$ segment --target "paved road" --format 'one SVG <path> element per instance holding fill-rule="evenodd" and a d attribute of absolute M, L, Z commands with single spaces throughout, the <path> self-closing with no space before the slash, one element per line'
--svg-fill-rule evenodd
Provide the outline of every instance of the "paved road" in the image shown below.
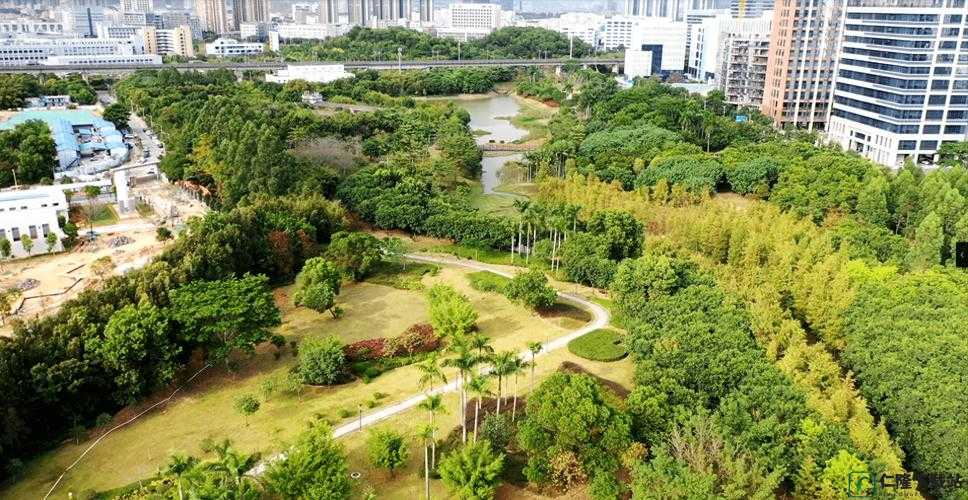
<path fill-rule="evenodd" d="M 548 353 L 565 347 L 570 341 L 594 330 L 606 327 L 610 320 L 610 312 L 600 305 L 577 295 L 558 291 L 559 298 L 585 309 L 593 315 L 592 321 L 582 327 L 567 334 L 544 343 L 542 350 L 537 354 L 539 358 Z M 418 406 L 428 396 L 421 392 L 405 400 L 364 415 L 361 420 L 354 421 L 335 428 L 333 432 L 334 437 L 341 437 L 371 426 L 383 420 Z M 514 275 L 500 266 L 492 265 L 470 260 L 459 260 L 448 257 L 441 257 L 423 254 L 407 254 L 406 258 L 414 261 L 461 267 L 482 271 L 488 271 L 509 278 Z M 277 454 L 264 461 L 251 470 L 250 474 L 259 475 L 264 472 L 268 463 L 283 458 L 284 454 Z M 441 394 L 454 392 L 459 388 L 456 380 L 432 390 L 430 394 Z M 526 349 L 518 353 L 521 359 L 530 359 L 530 351 Z"/>

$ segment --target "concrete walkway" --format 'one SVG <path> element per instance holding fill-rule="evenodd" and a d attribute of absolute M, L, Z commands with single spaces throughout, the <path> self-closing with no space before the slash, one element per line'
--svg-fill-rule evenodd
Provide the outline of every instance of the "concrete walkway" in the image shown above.
<path fill-rule="evenodd" d="M 577 295 L 558 291 L 558 298 L 584 309 L 592 314 L 592 320 L 584 326 L 567 334 L 545 342 L 535 358 L 539 358 L 548 353 L 566 347 L 570 341 L 594 330 L 606 327 L 610 320 L 610 312 L 600 305 Z M 334 428 L 333 435 L 337 438 L 351 434 L 373 425 L 381 421 L 416 407 L 428 396 L 424 393 L 419 393 L 405 400 L 363 415 L 361 419 Z M 471 260 L 460 260 L 454 258 L 423 254 L 405 254 L 408 260 L 442 265 L 462 267 L 479 271 L 488 271 L 511 279 L 515 275 L 502 267 Z M 284 453 L 279 453 L 260 463 L 248 473 L 252 475 L 260 475 L 265 471 L 268 464 L 285 457 Z M 430 394 L 443 394 L 457 391 L 459 386 L 456 380 L 431 390 Z M 521 359 L 530 360 L 531 352 L 525 348 L 518 355 Z M 479 373 L 487 373 L 490 369 L 482 369 Z"/>

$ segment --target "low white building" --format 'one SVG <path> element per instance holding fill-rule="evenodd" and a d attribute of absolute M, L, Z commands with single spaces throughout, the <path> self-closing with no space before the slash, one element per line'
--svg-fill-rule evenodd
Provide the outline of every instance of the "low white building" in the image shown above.
<path fill-rule="evenodd" d="M 277 33 L 279 38 L 283 40 L 320 40 L 342 35 L 346 34 L 352 27 L 348 25 L 322 24 L 304 24 L 278 23 L 269 33 Z"/>
<path fill-rule="evenodd" d="M 86 66 L 109 65 L 121 64 L 140 65 L 161 65 L 163 61 L 161 56 L 156 54 L 135 54 L 131 55 L 101 55 L 79 56 L 51 56 L 40 64 L 47 66 Z"/>
<path fill-rule="evenodd" d="M 686 52 L 685 43 L 687 27 L 685 22 L 674 21 L 670 18 L 642 18 L 652 22 L 639 24 L 633 32 L 630 45 L 625 50 L 625 73 L 628 78 L 641 77 L 648 77 L 654 75 L 664 77 L 674 73 L 682 73 L 685 67 Z"/>
<path fill-rule="evenodd" d="M 13 257 L 24 257 L 28 255 L 23 246 L 23 236 L 29 236 L 33 243 L 29 256 L 47 252 L 46 236 L 53 232 L 57 237 L 57 242 L 54 249 L 59 251 L 62 247 L 60 241 L 64 236 L 58 225 L 58 215 L 67 218 L 68 212 L 68 203 L 62 189 L 57 186 L 45 186 L 28 189 L 0 191 L 0 239 L 10 240 Z"/>
<path fill-rule="evenodd" d="M 615 16 L 605 20 L 601 28 L 599 36 L 601 46 L 606 50 L 611 50 L 630 47 L 633 33 L 642 25 L 647 22 L 647 18 L 642 17 L 622 16 Z M 654 22 L 656 18 L 649 18 Z"/>
<path fill-rule="evenodd" d="M 546 29 L 561 33 L 567 37 L 580 40 L 591 46 L 597 46 L 599 41 L 600 33 L 606 20 L 605 16 L 599 14 L 589 13 L 565 13 L 556 18 L 544 19 L 537 20 L 537 25 Z"/>
<path fill-rule="evenodd" d="M 352 78 L 354 74 L 346 72 L 343 64 L 330 64 L 328 65 L 288 65 L 287 69 L 279 70 L 274 74 L 270 73 L 266 75 L 266 81 L 274 83 L 285 83 L 295 80 L 302 80 L 315 83 L 326 83 L 344 78 Z"/>
<path fill-rule="evenodd" d="M 205 45 L 205 51 L 208 56 L 225 57 L 253 55 L 264 53 L 265 49 L 263 43 L 253 42 L 241 42 L 237 40 L 226 38 L 219 38 Z"/>
<path fill-rule="evenodd" d="M 125 39 L 60 38 L 54 39 L 27 39 L 23 38 L 0 40 L 0 65 L 12 66 L 41 64 L 48 58 L 54 56 L 92 56 L 145 54 L 145 47 L 143 40 L 136 36 Z"/>

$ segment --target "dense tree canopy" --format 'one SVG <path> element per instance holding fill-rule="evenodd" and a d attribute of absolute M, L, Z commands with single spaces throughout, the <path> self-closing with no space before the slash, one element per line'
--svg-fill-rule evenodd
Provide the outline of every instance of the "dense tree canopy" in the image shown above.
<path fill-rule="evenodd" d="M 559 487 L 569 488 L 578 477 L 589 477 L 593 483 L 600 481 L 614 482 L 619 465 L 618 457 L 630 444 L 630 418 L 616 403 L 611 395 L 588 375 L 558 372 L 552 375 L 538 386 L 528 398 L 527 415 L 518 426 L 518 443 L 528 456 L 528 463 L 524 472 L 529 481 L 538 485 L 554 484 Z"/>
<path fill-rule="evenodd" d="M 936 476 L 963 477 L 968 475 L 968 394 L 963 390 L 968 371 L 968 340 L 963 333 L 968 322 L 968 278 L 963 271 L 946 271 L 930 271 L 883 277 L 869 276 L 861 286 L 856 299 L 847 312 L 845 330 L 847 340 L 844 357 L 849 367 L 857 373 L 862 393 L 887 420 L 899 443 L 909 451 L 913 468 Z M 966 486 L 933 484 L 934 492 L 953 499 L 968 494 Z"/>
<path fill-rule="evenodd" d="M 435 36 L 411 29 L 395 27 L 380 29 L 356 27 L 345 35 L 320 42 L 309 42 L 287 45 L 282 49 L 283 58 L 292 61 L 331 60 L 343 61 L 350 60 L 395 60 L 401 47 L 403 59 L 458 59 L 458 43 L 454 39 Z M 569 39 L 560 33 L 536 27 L 506 27 L 494 31 L 482 39 L 461 43 L 459 56 L 463 59 L 491 59 L 504 58 L 521 59 L 559 57 L 568 56 L 570 52 Z M 571 48 L 571 53 L 577 58 L 593 53 L 593 48 L 576 37 Z"/>
<path fill-rule="evenodd" d="M 256 345 L 269 339 L 269 327 L 277 326 L 281 321 L 279 312 L 273 301 L 266 276 L 246 276 L 241 279 L 210 281 L 196 281 L 170 291 L 172 318 L 178 322 L 183 335 L 194 343 L 205 347 L 209 356 L 215 360 L 224 360 L 235 350 L 252 352 Z"/>
<path fill-rule="evenodd" d="M 283 458 L 273 463 L 266 473 L 266 480 L 269 490 L 285 498 L 311 498 L 323 500 L 341 500 L 349 497 L 352 489 L 345 452 L 342 446 L 335 441 L 330 427 L 324 423 L 316 422 L 309 429 L 302 433 Z"/>
<path fill-rule="evenodd" d="M 13 185 L 16 176 L 16 181 L 21 184 L 34 184 L 44 179 L 51 181 L 58 163 L 55 143 L 46 124 L 40 121 L 28 121 L 14 127 L 10 130 L 0 130 L 0 186 L 4 187 Z"/>
<path fill-rule="evenodd" d="M 87 105 L 92 104 L 96 101 L 96 94 L 93 88 L 80 76 L 75 74 L 62 78 L 47 74 L 37 76 L 22 74 L 2 74 L 0 78 L 0 109 L 10 109 L 24 107 L 27 97 L 35 97 L 45 95 L 68 95 L 74 103 Z"/>

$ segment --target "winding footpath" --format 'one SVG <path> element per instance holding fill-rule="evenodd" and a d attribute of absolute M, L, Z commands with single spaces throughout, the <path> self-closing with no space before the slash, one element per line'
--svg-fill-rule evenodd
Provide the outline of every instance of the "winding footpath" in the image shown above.
<path fill-rule="evenodd" d="M 345 436 L 371 426 L 381 421 L 416 407 L 429 395 L 443 394 L 457 391 L 459 386 L 456 380 L 434 389 L 428 393 L 421 393 L 368 414 L 363 415 L 361 419 L 336 427 L 333 431 L 333 436 L 337 438 Z M 611 319 L 609 311 L 600 305 L 577 295 L 558 291 L 558 298 L 586 310 L 592 315 L 592 320 L 582 327 L 569 333 L 545 342 L 536 357 L 539 358 L 550 352 L 566 347 L 570 341 L 594 330 L 606 327 Z M 405 258 L 412 261 L 467 268 L 479 271 L 486 271 L 511 279 L 515 275 L 499 266 L 471 260 L 459 260 L 453 258 L 422 254 L 406 254 Z M 257 476 L 263 474 L 269 463 L 285 457 L 284 453 L 279 453 L 256 465 L 248 474 Z M 531 357 L 530 350 L 524 349 L 518 354 L 519 358 L 527 360 Z M 488 373 L 486 368 L 480 373 Z"/>

